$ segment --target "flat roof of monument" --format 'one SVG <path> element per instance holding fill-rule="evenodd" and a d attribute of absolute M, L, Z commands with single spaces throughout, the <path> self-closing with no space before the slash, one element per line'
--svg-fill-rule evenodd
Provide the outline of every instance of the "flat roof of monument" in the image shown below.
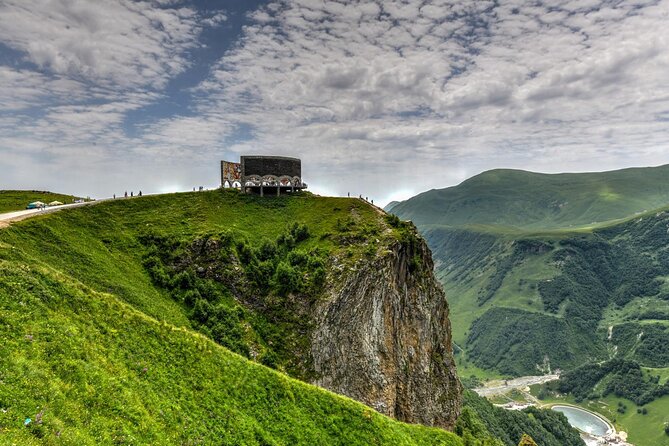
<path fill-rule="evenodd" d="M 302 161 L 298 158 L 297 158 L 290 156 L 285 156 L 263 155 L 242 155 L 238 158 L 240 159 L 245 158 L 263 158 L 276 159 L 285 160 L 298 161 Z"/>
<path fill-rule="evenodd" d="M 244 155 L 239 157 L 241 158 L 239 159 L 246 158 L 255 158 L 274 159 L 280 159 L 296 161 L 301 161 L 300 158 L 282 156 L 264 155 Z"/>

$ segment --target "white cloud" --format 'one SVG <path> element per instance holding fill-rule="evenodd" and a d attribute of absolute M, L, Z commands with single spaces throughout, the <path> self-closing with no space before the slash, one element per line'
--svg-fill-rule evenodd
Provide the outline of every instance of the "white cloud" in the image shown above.
<path fill-rule="evenodd" d="M 209 16 L 199 22 L 203 25 L 211 27 L 219 25 L 227 21 L 228 17 L 226 13 L 222 11 L 218 11 Z"/>
<path fill-rule="evenodd" d="M 148 85 L 161 88 L 170 77 L 184 69 L 187 63 L 182 53 L 195 44 L 198 28 L 195 11 L 186 8 L 166 9 L 156 7 L 149 2 L 137 2 L 122 0 L 95 2 L 80 0 L 38 0 L 27 3 L 21 0 L 7 0 L 0 4 L 0 42 L 25 54 L 25 58 L 42 69 L 60 75 L 78 77 L 103 85 L 127 87 Z"/>
<path fill-rule="evenodd" d="M 49 77 L 33 71 L 22 69 L 16 69 L 5 66 L 0 66 L 0 97 L 1 111 L 14 111 L 37 106 L 49 102 L 69 102 L 86 99 L 85 86 L 78 81 L 59 77 Z"/>
<path fill-rule="evenodd" d="M 223 59 L 211 78 L 200 87 L 209 94 L 200 104 L 200 113 L 207 114 L 224 106 L 232 110 L 226 118 L 256 127 L 255 145 L 264 151 L 298 154 L 316 166 L 323 182 L 335 184 L 342 174 L 363 184 L 362 171 L 371 176 L 365 187 L 377 194 L 388 187 L 380 180 L 386 171 L 394 172 L 409 158 L 414 172 L 447 169 L 450 162 L 468 163 L 472 166 L 495 167 L 495 163 L 519 167 L 581 170 L 599 166 L 602 146 L 614 153 L 633 151 L 640 163 L 669 162 L 669 143 L 666 120 L 658 122 L 657 115 L 669 109 L 669 87 L 664 79 L 669 68 L 668 34 L 664 31 L 669 7 L 667 0 L 638 5 L 595 2 L 548 6 L 509 1 L 496 5 L 491 2 L 396 1 L 307 2 L 277 2 L 255 14 L 262 19 L 246 30 L 242 45 Z M 444 185 L 440 176 L 403 176 L 400 187 L 436 187 Z M 612 156 L 610 166 L 619 167 L 630 161 L 628 157 Z M 235 150 L 250 148 L 246 142 Z M 325 168 L 331 160 L 335 168 Z"/>
<path fill-rule="evenodd" d="M 226 11 L 198 11 L 175 2 L 61 0 L 26 2 L 7 0 L 0 4 L 0 41 L 39 68 L 0 66 L 0 150 L 34 155 L 42 150 L 57 157 L 91 149 L 91 159 L 121 152 L 146 161 L 159 155 L 172 162 L 170 173 L 178 177 L 183 169 L 207 171 L 216 182 L 216 167 L 208 163 L 220 153 L 276 153 L 302 156 L 306 179 L 321 190 L 387 197 L 389 188 L 412 191 L 444 186 L 482 169 L 503 166 L 548 170 L 587 170 L 669 162 L 669 86 L 665 81 L 669 68 L 668 0 L 607 2 L 598 0 L 559 2 L 416 0 L 276 0 L 246 15 L 251 22 L 235 44 L 211 69 L 210 75 L 192 91 L 195 106 L 167 116 L 143 120 L 135 135 L 127 135 L 123 127 L 130 114 L 169 94 L 164 86 L 190 66 L 189 51 L 199 46 L 202 28 L 231 21 Z M 252 129 L 243 139 L 233 138 L 238 127 Z M 17 119 L 17 113 L 30 114 L 31 120 Z"/>

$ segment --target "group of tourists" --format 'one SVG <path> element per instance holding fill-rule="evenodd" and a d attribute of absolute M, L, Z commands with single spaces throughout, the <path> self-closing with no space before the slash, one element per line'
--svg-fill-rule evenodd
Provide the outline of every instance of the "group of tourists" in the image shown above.
<path fill-rule="evenodd" d="M 134 191 L 130 191 L 130 196 L 127 191 L 125 191 L 124 196 L 124 198 L 128 198 L 129 197 L 133 198 L 135 195 L 134 196 Z M 141 197 L 142 195 L 142 191 L 140 190 L 137 195 L 137 197 Z M 116 199 L 116 194 L 113 194 L 113 199 Z"/>
<path fill-rule="evenodd" d="M 359 198 L 359 199 L 364 200 L 372 204 L 374 204 L 374 200 L 373 199 L 369 200 L 369 197 L 363 197 L 360 193 Z M 347 193 L 348 198 L 350 198 L 350 192 Z"/>

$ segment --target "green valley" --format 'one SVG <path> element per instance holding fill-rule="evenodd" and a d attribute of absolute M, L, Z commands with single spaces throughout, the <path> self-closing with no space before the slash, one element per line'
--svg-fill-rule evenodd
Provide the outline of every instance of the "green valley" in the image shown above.
<path fill-rule="evenodd" d="M 597 173 L 549 175 L 507 170 L 485 172 L 451 188 L 427 192 L 392 207 L 392 213 L 416 223 L 434 253 L 436 275 L 443 284 L 451 306 L 456 357 L 462 376 L 493 377 L 535 375 L 560 370 L 567 372 L 585 364 L 595 364 L 612 359 L 628 361 L 635 370 L 651 368 L 663 376 L 669 368 L 669 249 L 669 189 L 666 182 L 669 166 Z M 574 373 L 590 376 L 599 396 L 609 386 L 606 394 L 625 399 L 631 405 L 664 405 L 669 398 L 664 391 L 652 389 L 647 379 L 634 381 L 634 392 L 624 392 L 610 382 L 616 378 L 610 373 L 594 374 L 591 366 Z M 657 437 L 664 443 L 650 442 L 638 430 L 642 413 L 626 416 L 623 427 L 630 431 L 631 438 L 642 438 L 637 445 L 669 444 L 669 437 Z M 667 418 L 653 418 L 654 431 L 660 432 Z"/>

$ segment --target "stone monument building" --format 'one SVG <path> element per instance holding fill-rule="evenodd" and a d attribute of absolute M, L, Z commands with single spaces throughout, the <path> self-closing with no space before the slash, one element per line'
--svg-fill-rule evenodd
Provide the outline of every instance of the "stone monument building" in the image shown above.
<path fill-rule="evenodd" d="M 256 193 L 263 197 L 265 194 L 276 195 L 298 191 L 308 188 L 301 178 L 301 160 L 297 158 L 274 156 L 240 156 L 240 163 L 221 161 L 221 186 L 224 188 L 235 187 L 246 193 Z"/>

